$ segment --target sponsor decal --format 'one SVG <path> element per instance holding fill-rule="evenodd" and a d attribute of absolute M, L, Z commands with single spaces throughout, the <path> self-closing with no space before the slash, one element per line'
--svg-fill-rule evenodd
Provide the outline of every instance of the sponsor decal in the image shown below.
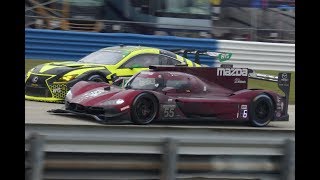
<path fill-rule="evenodd" d="M 176 106 L 174 105 L 163 105 L 163 117 L 166 118 L 173 118 L 175 115 L 175 110 Z"/>
<path fill-rule="evenodd" d="M 278 86 L 286 95 L 287 96 L 288 94 L 290 85 L 291 73 L 279 73 L 278 78 Z"/>
<path fill-rule="evenodd" d="M 226 61 L 230 59 L 232 55 L 231 53 L 222 53 L 218 55 L 218 58 L 220 62 Z"/>
<path fill-rule="evenodd" d="M 247 82 L 245 80 L 241 80 L 240 78 L 235 78 L 234 83 L 245 84 Z"/>
<path fill-rule="evenodd" d="M 281 97 L 278 97 L 277 95 L 277 104 L 276 102 L 277 106 L 277 110 L 281 110 L 281 112 L 284 108 L 284 103 L 285 102 L 281 101 Z"/>
<path fill-rule="evenodd" d="M 61 88 L 59 87 L 57 88 L 52 89 L 52 92 L 55 93 L 60 93 L 61 92 Z"/>
<path fill-rule="evenodd" d="M 248 76 L 248 69 L 242 68 L 217 68 L 217 76 Z"/>
<path fill-rule="evenodd" d="M 281 77 L 281 81 L 288 81 L 289 79 L 288 78 L 288 74 L 287 73 L 283 73 Z"/>
<path fill-rule="evenodd" d="M 87 95 L 92 97 L 96 97 L 97 96 L 103 92 L 105 91 L 101 89 L 99 89 L 88 93 Z"/>
<path fill-rule="evenodd" d="M 281 99 L 278 95 L 277 97 L 277 104 L 276 102 L 277 106 L 277 109 L 281 109 Z"/>
<path fill-rule="evenodd" d="M 105 91 L 101 89 L 97 89 L 99 90 L 95 90 L 84 94 L 74 100 L 75 103 L 79 103 L 82 102 L 82 101 L 87 99 L 91 97 L 95 97 L 102 93 L 103 92 Z"/>
<path fill-rule="evenodd" d="M 287 79 L 287 75 L 288 74 L 284 73 L 282 74 L 282 78 Z"/>
<path fill-rule="evenodd" d="M 33 83 L 37 83 L 38 79 L 38 76 L 35 76 L 32 80 Z"/>
<path fill-rule="evenodd" d="M 241 109 L 247 109 L 247 105 L 241 105 Z"/>
<path fill-rule="evenodd" d="M 123 111 L 130 108 L 130 106 L 128 105 L 126 106 L 121 108 L 120 111 Z"/>
<path fill-rule="evenodd" d="M 240 112 L 240 117 L 243 118 L 247 118 L 248 114 L 247 105 L 241 105 Z M 237 116 L 238 118 L 238 115 Z"/>

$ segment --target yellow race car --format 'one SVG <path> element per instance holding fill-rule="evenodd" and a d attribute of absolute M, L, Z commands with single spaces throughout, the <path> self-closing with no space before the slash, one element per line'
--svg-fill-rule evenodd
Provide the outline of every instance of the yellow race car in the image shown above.
<path fill-rule="evenodd" d="M 30 100 L 50 102 L 63 102 L 68 91 L 74 84 L 82 80 L 91 81 L 100 81 L 112 83 L 115 77 L 129 77 L 143 70 L 147 70 L 150 65 L 186 65 L 190 67 L 199 67 L 202 66 L 194 62 L 172 52 L 165 50 L 156 48 L 139 46 L 128 46 L 120 45 L 101 49 L 86 56 L 78 61 L 52 62 L 39 65 L 28 71 L 25 78 L 25 99 Z"/>

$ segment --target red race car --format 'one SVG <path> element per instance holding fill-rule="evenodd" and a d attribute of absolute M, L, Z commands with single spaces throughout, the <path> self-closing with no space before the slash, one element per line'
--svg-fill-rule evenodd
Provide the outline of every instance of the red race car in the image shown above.
<path fill-rule="evenodd" d="M 122 83 L 123 79 L 119 79 L 112 85 L 101 82 L 90 82 L 82 81 L 73 86 L 66 96 L 65 103 L 65 109 L 57 109 L 49 110 L 48 112 L 60 114 L 68 114 L 92 117 L 101 122 L 107 122 L 113 119 L 121 120 L 122 119 L 130 120 L 136 124 L 148 124 L 156 120 L 171 119 L 192 119 L 196 120 L 200 119 L 240 121 L 248 121 L 254 126 L 265 126 L 271 121 L 288 121 L 289 117 L 288 112 L 288 99 L 290 84 L 290 73 L 281 73 L 272 81 L 277 81 L 280 89 L 284 92 L 285 96 L 276 93 L 271 91 L 259 89 L 247 89 L 247 84 L 250 72 L 251 73 L 250 69 L 244 68 L 233 68 L 232 66 L 218 67 L 203 67 L 163 66 L 150 66 L 150 70 L 141 72 L 131 77 L 123 87 L 116 86 Z M 268 77 L 254 76 L 259 79 L 268 79 Z"/>

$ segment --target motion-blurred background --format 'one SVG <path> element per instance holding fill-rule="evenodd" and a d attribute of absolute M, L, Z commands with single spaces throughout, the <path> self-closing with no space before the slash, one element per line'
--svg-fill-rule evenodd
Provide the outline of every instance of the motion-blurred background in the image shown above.
<path fill-rule="evenodd" d="M 208 38 L 245 41 L 275 42 L 282 43 L 295 43 L 295 0 L 25 0 L 25 28 L 66 30 L 79 31 L 87 31 L 107 33 L 112 32 L 133 33 L 155 35 L 165 35 L 185 37 Z"/>

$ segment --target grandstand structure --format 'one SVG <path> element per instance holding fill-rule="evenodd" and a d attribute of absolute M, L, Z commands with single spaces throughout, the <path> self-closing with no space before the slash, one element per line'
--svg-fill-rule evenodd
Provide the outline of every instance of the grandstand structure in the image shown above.
<path fill-rule="evenodd" d="M 169 35 L 186 37 L 209 38 L 250 41 L 272 42 L 295 43 L 295 0 L 186 0 L 85 0 L 25 0 L 25 28 L 51 29 L 101 32 L 117 32 L 160 35 Z"/>

